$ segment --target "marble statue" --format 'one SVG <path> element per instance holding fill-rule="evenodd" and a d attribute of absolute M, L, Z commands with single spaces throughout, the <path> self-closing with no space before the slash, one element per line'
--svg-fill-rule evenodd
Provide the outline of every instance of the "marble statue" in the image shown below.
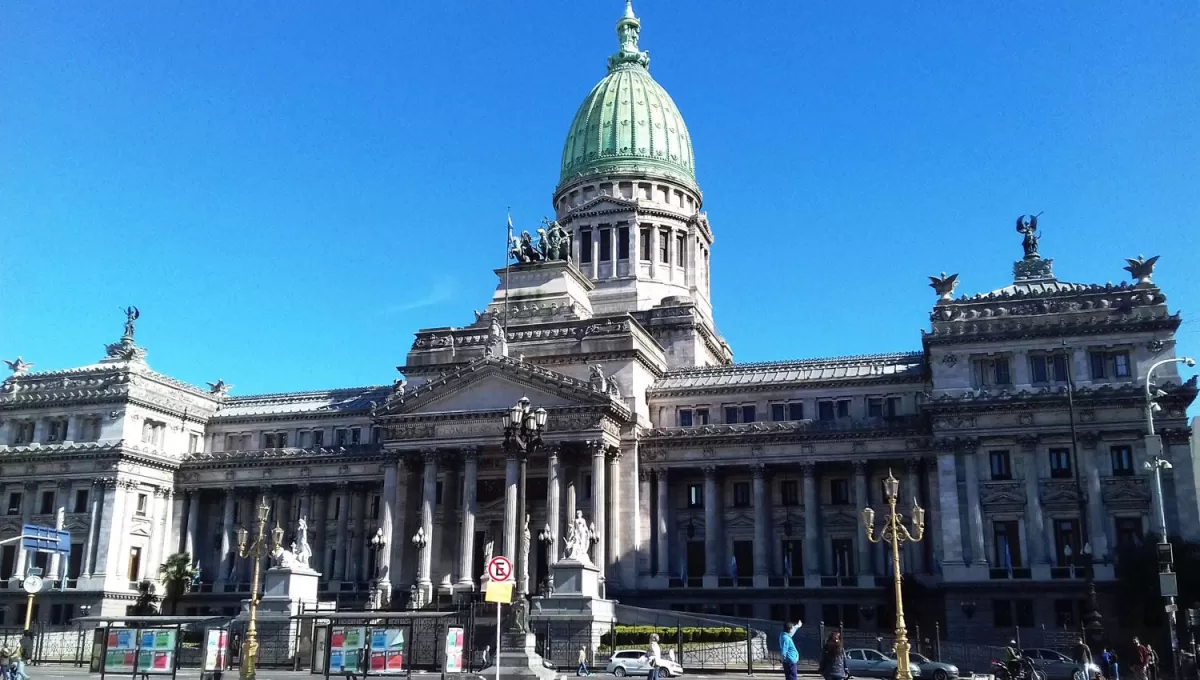
<path fill-rule="evenodd" d="M 583 515 L 582 511 L 577 510 L 575 516 L 568 525 L 567 535 L 564 539 L 565 545 L 564 559 L 575 561 L 588 565 L 592 564 L 588 552 L 592 543 L 592 531 Z"/>
<path fill-rule="evenodd" d="M 271 554 L 275 567 L 283 569 L 292 569 L 299 566 L 293 552 L 285 549 L 281 546 L 276 546 Z"/>
<path fill-rule="evenodd" d="M 305 568 L 309 568 L 309 561 L 312 555 L 312 551 L 308 541 L 307 533 L 308 527 L 306 517 L 302 516 L 298 519 L 296 543 L 294 543 L 295 559 L 298 565 Z"/>
<path fill-rule="evenodd" d="M 519 576 L 521 580 L 521 593 L 528 593 L 529 563 L 529 559 L 531 543 L 531 536 L 529 527 L 530 515 L 526 514 L 521 539 L 520 551 L 522 556 L 521 569 Z"/>

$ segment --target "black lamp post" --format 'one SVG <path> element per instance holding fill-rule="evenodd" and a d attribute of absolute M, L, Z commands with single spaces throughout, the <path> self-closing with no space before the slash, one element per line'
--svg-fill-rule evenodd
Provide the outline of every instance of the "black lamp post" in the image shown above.
<path fill-rule="evenodd" d="M 527 464 L 529 455 L 542 445 L 542 434 L 548 418 L 548 412 L 543 408 L 531 409 L 529 399 L 523 396 L 509 409 L 504 421 L 504 437 L 502 446 L 507 455 L 516 457 L 519 462 L 519 470 L 516 500 L 517 536 L 521 537 L 525 528 L 526 514 Z M 528 630 L 527 611 L 524 605 L 528 581 L 529 567 L 524 547 L 518 537 L 516 555 L 511 556 L 515 569 L 517 601 L 522 604 L 514 607 L 514 614 L 511 619 L 509 632 L 524 632 Z"/>
<path fill-rule="evenodd" d="M 1077 485 L 1081 551 L 1078 559 L 1083 570 L 1087 595 L 1087 611 L 1083 614 L 1084 623 L 1083 630 L 1087 643 L 1093 650 L 1100 649 L 1105 633 L 1099 608 L 1094 577 L 1093 558 L 1089 537 L 1090 537 L 1087 510 L 1087 498 L 1078 453 L 1076 420 L 1072 363 L 1072 356 L 1064 338 L 1062 345 L 1066 367 L 1067 390 L 1071 445 L 1071 459 Z"/>

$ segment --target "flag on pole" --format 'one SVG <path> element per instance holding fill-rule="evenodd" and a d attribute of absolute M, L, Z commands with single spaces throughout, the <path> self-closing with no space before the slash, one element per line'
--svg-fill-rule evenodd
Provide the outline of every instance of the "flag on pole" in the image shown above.
<path fill-rule="evenodd" d="M 680 561 L 680 579 L 686 584 L 688 577 L 687 563 L 686 558 Z"/>
<path fill-rule="evenodd" d="M 1007 538 L 1003 538 L 1004 557 L 1004 567 L 1009 578 L 1012 578 L 1013 574 L 1013 568 L 1011 552 L 1009 542 Z"/>
<path fill-rule="evenodd" d="M 736 579 L 738 576 L 738 565 L 736 555 L 731 558 L 731 576 Z"/>

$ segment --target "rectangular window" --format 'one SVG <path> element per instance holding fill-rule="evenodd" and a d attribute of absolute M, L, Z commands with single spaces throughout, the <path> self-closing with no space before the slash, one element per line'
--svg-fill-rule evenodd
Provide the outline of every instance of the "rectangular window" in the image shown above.
<path fill-rule="evenodd" d="M 33 438 L 34 430 L 34 423 L 30 422 L 19 422 L 15 424 L 15 431 L 13 443 L 17 445 L 31 443 Z"/>
<path fill-rule="evenodd" d="M 787 419 L 787 411 L 786 404 L 778 403 L 770 404 L 771 412 L 771 420 L 775 422 L 786 421 Z"/>
<path fill-rule="evenodd" d="M 739 422 L 740 412 L 740 407 L 734 406 L 727 406 L 724 408 L 725 416 L 725 424 L 735 424 Z"/>
<path fill-rule="evenodd" d="M 79 578 L 82 572 L 83 555 L 85 546 L 83 543 L 73 543 L 70 555 L 68 559 L 67 579 L 75 579 Z"/>
<path fill-rule="evenodd" d="M 14 492 L 9 494 L 9 500 L 7 514 L 12 515 L 18 515 L 22 512 L 21 508 L 23 499 L 22 493 L 18 492 Z"/>
<path fill-rule="evenodd" d="M 834 401 L 818 401 L 818 419 L 822 421 L 830 421 L 834 420 Z"/>
<path fill-rule="evenodd" d="M 136 514 L 140 516 L 145 516 L 147 513 L 148 499 L 148 495 L 140 492 L 137 496 L 136 507 Z"/>
<path fill-rule="evenodd" d="M 1035 384 L 1054 382 L 1066 382 L 1068 378 L 1067 369 L 1067 356 L 1061 352 L 1052 354 L 1039 354 L 1031 356 L 1030 360 L 1031 370 L 1031 382 Z"/>
<path fill-rule="evenodd" d="M 734 504 L 735 507 L 748 507 L 751 505 L 750 494 L 750 484 L 746 482 L 735 482 L 733 486 Z"/>
<path fill-rule="evenodd" d="M 1134 468 L 1132 450 L 1130 446 L 1126 445 L 1112 446 L 1110 451 L 1112 470 L 1113 476 L 1130 476 L 1134 475 Z"/>
<path fill-rule="evenodd" d="M 848 505 L 851 503 L 850 494 L 850 484 L 848 479 L 831 479 L 830 484 L 831 504 L 836 505 Z"/>
<path fill-rule="evenodd" d="M 49 443 L 63 441 L 67 438 L 67 429 L 68 421 L 65 419 L 50 419 L 47 424 L 47 430 L 46 441 Z"/>
<path fill-rule="evenodd" d="M 229 434 L 231 435 L 226 435 L 225 447 L 225 451 L 234 451 L 239 450 L 240 442 L 240 436 Z"/>
<path fill-rule="evenodd" d="M 288 434 L 285 432 L 277 433 L 277 444 L 278 448 L 288 448 Z"/>
<path fill-rule="evenodd" d="M 1091 378 L 1094 380 L 1103 379 L 1109 376 L 1106 367 L 1105 354 L 1102 352 L 1091 352 L 1089 355 L 1089 360 L 1091 371 Z"/>
<path fill-rule="evenodd" d="M 16 546 L 11 544 L 9 545 L 0 546 L 0 578 L 6 579 L 10 578 L 14 575 L 16 559 Z"/>
<path fill-rule="evenodd" d="M 347 445 L 348 441 L 348 432 L 345 428 L 335 429 L 334 445 L 339 447 Z"/>
<path fill-rule="evenodd" d="M 630 239 L 629 227 L 625 226 L 618 227 L 618 259 L 626 260 L 629 259 Z"/>
<path fill-rule="evenodd" d="M 55 513 L 54 503 L 55 504 L 55 491 L 43 491 L 41 495 L 40 504 L 40 514 L 46 515 Z"/>
<path fill-rule="evenodd" d="M 370 515 L 372 519 L 379 519 L 381 507 L 381 500 L 379 495 L 372 495 L 370 502 Z"/>
<path fill-rule="evenodd" d="M 693 411 L 690 409 L 681 409 L 683 408 L 677 410 L 677 423 L 679 427 L 693 427 Z"/>
<path fill-rule="evenodd" d="M 854 551 L 853 540 L 848 538 L 836 538 L 831 540 L 831 549 L 832 567 L 835 575 L 842 576 L 849 576 L 855 573 L 854 568 Z"/>
<path fill-rule="evenodd" d="M 704 499 L 703 486 L 700 484 L 689 484 L 687 487 L 687 504 L 689 508 L 704 508 Z"/>
<path fill-rule="evenodd" d="M 443 483 L 439 481 L 435 485 L 435 497 L 434 501 L 435 505 L 441 505 L 443 502 Z"/>
<path fill-rule="evenodd" d="M 685 255 L 686 249 L 686 237 L 681 234 L 676 234 L 676 265 L 681 266 L 685 265 L 686 259 Z"/>
<path fill-rule="evenodd" d="M 382 436 L 382 428 L 377 426 L 371 428 L 371 444 L 379 444 L 381 440 Z"/>
<path fill-rule="evenodd" d="M 1129 353 L 1123 352 L 1116 352 L 1112 354 L 1113 366 L 1113 373 L 1114 377 L 1121 378 L 1129 377 L 1131 374 Z"/>
<path fill-rule="evenodd" d="M 798 480 L 782 480 L 780 484 L 781 505 L 788 506 L 798 506 L 800 502 L 799 485 Z"/>
<path fill-rule="evenodd" d="M 993 623 L 996 628 L 1012 628 L 1015 624 L 1015 619 L 1013 615 L 1013 602 L 1010 600 L 1002 600 L 998 599 L 993 601 Z"/>
<path fill-rule="evenodd" d="M 1007 569 L 1018 568 L 1022 567 L 1019 527 L 1019 521 L 993 521 L 993 542 L 994 554 L 993 567 Z"/>
<path fill-rule="evenodd" d="M 788 403 L 788 420 L 794 421 L 803 420 L 804 418 L 804 411 L 803 404 L 798 402 Z"/>
<path fill-rule="evenodd" d="M 1055 539 L 1056 567 L 1069 567 L 1077 564 L 1080 552 L 1079 529 L 1078 521 L 1073 519 L 1054 521 Z"/>
<path fill-rule="evenodd" d="M 1005 450 L 996 450 L 989 453 L 991 477 L 992 481 L 1003 481 L 1012 479 L 1011 459 L 1009 451 Z"/>
<path fill-rule="evenodd" d="M 882 418 L 884 411 L 884 399 L 876 397 L 872 397 L 867 399 L 867 415 L 871 418 Z"/>
<path fill-rule="evenodd" d="M 611 229 L 603 228 L 599 230 L 599 261 L 606 262 L 612 260 L 611 235 Z"/>
<path fill-rule="evenodd" d="M 580 263 L 592 263 L 593 242 L 592 231 L 589 229 L 581 229 L 580 234 Z"/>
<path fill-rule="evenodd" d="M 652 260 L 651 228 L 646 227 L 640 227 L 640 245 L 639 260 L 648 262 Z"/>
<path fill-rule="evenodd" d="M 318 447 L 323 446 L 324 440 L 324 430 L 314 430 L 312 434 L 313 434 L 313 446 Z"/>
<path fill-rule="evenodd" d="M 265 433 L 264 436 L 264 448 L 269 449 L 273 449 L 277 448 L 277 441 L 275 433 Z"/>
<path fill-rule="evenodd" d="M 974 370 L 976 385 L 983 387 L 997 385 L 1010 385 L 1011 381 L 1008 358 L 995 358 L 993 359 L 979 359 L 974 362 Z"/>
<path fill-rule="evenodd" d="M 885 415 L 888 417 L 894 417 L 900 414 L 901 408 L 901 397 L 887 397 Z"/>
<path fill-rule="evenodd" d="M 199 451 L 200 435 L 197 433 L 189 433 L 188 448 L 188 453 L 195 453 Z"/>
<path fill-rule="evenodd" d="M 694 413 L 694 420 L 696 425 L 700 426 L 709 424 L 709 411 L 706 407 L 702 409 L 696 409 Z"/>
<path fill-rule="evenodd" d="M 142 552 L 141 547 L 133 547 L 130 551 L 128 565 L 128 569 L 127 573 L 129 581 L 136 581 L 140 579 L 141 556 Z"/>
<path fill-rule="evenodd" d="M 88 512 L 89 490 L 76 490 L 74 498 L 73 512 L 78 513 Z"/>
<path fill-rule="evenodd" d="M 1054 601 L 1055 615 L 1055 627 L 1062 629 L 1074 628 L 1077 620 L 1076 615 L 1077 601 L 1068 599 L 1060 599 Z"/>
<path fill-rule="evenodd" d="M 851 401 L 848 399 L 844 399 L 836 401 L 837 409 L 837 418 L 850 418 L 850 409 Z"/>
<path fill-rule="evenodd" d="M 1051 477 L 1060 479 L 1063 478 L 1069 478 L 1073 475 L 1071 452 L 1069 448 L 1055 448 L 1049 450 Z"/>
<path fill-rule="evenodd" d="M 1143 527 L 1141 518 L 1120 518 L 1115 518 L 1115 528 L 1116 542 L 1119 549 L 1125 551 L 1141 548 L 1143 544 Z"/>
<path fill-rule="evenodd" d="M 361 443 L 361 439 L 362 429 L 359 427 L 355 427 L 350 429 L 350 443 L 353 445 L 358 445 Z"/>
<path fill-rule="evenodd" d="M 659 237 L 659 246 L 660 262 L 665 263 L 669 263 L 670 239 L 671 234 L 669 230 L 660 230 Z"/>
<path fill-rule="evenodd" d="M 745 405 L 741 407 L 742 409 L 742 422 L 747 423 L 757 422 L 756 409 L 755 405 Z"/>

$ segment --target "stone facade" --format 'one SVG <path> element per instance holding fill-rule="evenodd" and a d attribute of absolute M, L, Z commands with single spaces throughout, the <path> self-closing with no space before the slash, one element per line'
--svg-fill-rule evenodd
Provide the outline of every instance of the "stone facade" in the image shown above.
<path fill-rule="evenodd" d="M 849 627 L 889 629 L 891 565 L 881 546 L 865 541 L 860 509 L 884 510 L 881 482 L 890 472 L 899 479 L 904 508 L 916 501 L 929 510 L 925 540 L 905 547 L 901 569 L 925 588 L 916 616 L 939 621 L 955 636 L 1002 624 L 1054 627 L 1077 614 L 1084 587 L 1077 555 L 1088 547 L 1102 595 L 1112 588 L 1117 547 L 1159 530 L 1146 454 L 1143 387 L 1151 364 L 1175 356 L 1179 320 L 1144 266 L 1129 285 L 1062 283 L 1035 250 L 1016 263 L 1012 285 L 980 296 L 953 298 L 957 275 L 932 279 L 937 298 L 919 351 L 738 365 L 716 329 L 708 296 L 708 258 L 713 239 L 697 188 L 677 177 L 620 164 L 563 179 L 553 196 L 558 221 L 571 232 L 574 261 L 524 264 L 496 270 L 501 280 L 486 311 L 464 326 L 421 330 L 392 385 L 237 397 L 222 380 L 201 389 L 151 371 L 129 318 L 124 335 L 99 363 L 70 370 L 35 372 L 18 360 L 0 392 L 0 540 L 16 535 L 22 522 L 64 526 L 75 548 L 64 566 L 36 558 L 60 589 L 38 598 L 38 620 L 60 622 L 81 612 L 121 614 L 168 554 L 187 551 L 202 570 L 199 588 L 180 604 L 180 613 L 235 612 L 247 592 L 252 565 L 237 556 L 236 529 L 252 523 L 257 503 L 267 500 L 272 527 L 307 518 L 321 596 L 350 606 L 365 604 L 375 582 L 394 608 L 478 590 L 486 552 L 513 555 L 522 529 L 515 514 L 519 464 L 502 446 L 508 410 L 521 396 L 549 412 L 542 445 L 528 456 L 526 503 L 534 536 L 548 528 L 556 548 L 534 545 L 530 582 L 536 584 L 560 552 L 567 521 L 580 509 L 597 529 L 593 552 L 607 597 L 640 604 L 745 616 L 840 621 Z M 1168 363 L 1155 374 L 1162 396 L 1155 424 L 1173 468 L 1163 478 L 1168 522 L 1190 540 L 1200 540 L 1199 474 L 1185 413 L 1197 390 Z M 22 617 L 25 556 L 6 546 L 0 556 L 0 600 L 7 625 Z"/>

